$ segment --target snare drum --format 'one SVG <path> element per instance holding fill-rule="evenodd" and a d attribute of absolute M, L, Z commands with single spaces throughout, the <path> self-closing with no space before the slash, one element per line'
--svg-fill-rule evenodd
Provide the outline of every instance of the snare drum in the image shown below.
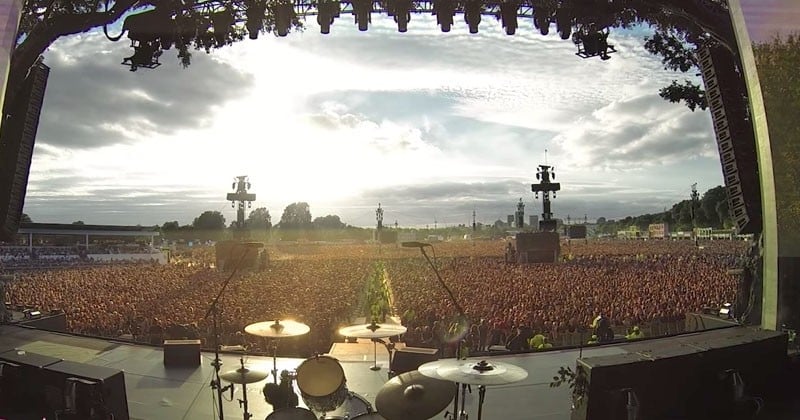
<path fill-rule="evenodd" d="M 348 394 L 344 372 L 337 359 L 329 356 L 318 356 L 304 361 L 296 370 L 296 380 L 303 400 L 308 408 L 316 412 L 325 413 L 333 411 L 344 402 Z"/>
<path fill-rule="evenodd" d="M 363 397 L 353 392 L 348 392 L 345 400 L 342 405 L 335 410 L 326 413 L 323 420 L 350 420 L 364 414 L 372 413 L 373 411 L 372 405 Z"/>
<path fill-rule="evenodd" d="M 293 407 L 291 408 L 285 408 L 277 410 L 272 413 L 266 417 L 266 420 L 317 420 L 316 415 L 312 412 L 306 409 L 297 407 Z"/>

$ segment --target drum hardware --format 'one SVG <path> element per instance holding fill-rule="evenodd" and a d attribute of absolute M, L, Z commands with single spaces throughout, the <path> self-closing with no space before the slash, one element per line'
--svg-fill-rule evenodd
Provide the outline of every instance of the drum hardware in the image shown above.
<path fill-rule="evenodd" d="M 391 324 L 379 324 L 374 322 L 369 324 L 362 324 L 345 327 L 339 329 L 339 334 L 346 337 L 367 338 L 371 339 L 373 343 L 374 364 L 369 368 L 374 371 L 381 370 L 377 363 L 377 343 L 376 339 L 398 336 L 406 332 L 407 328 L 401 325 Z"/>
<path fill-rule="evenodd" d="M 249 420 L 252 416 L 248 410 L 248 406 L 246 385 L 249 383 L 255 383 L 267 378 L 268 374 L 263 372 L 251 370 L 245 367 L 243 358 L 240 358 L 241 367 L 233 371 L 227 372 L 221 375 L 220 378 L 232 384 L 225 386 L 227 387 L 231 387 L 232 394 L 234 384 L 242 384 L 243 398 L 238 400 L 240 408 L 243 408 L 244 414 L 244 420 Z"/>
<path fill-rule="evenodd" d="M 490 363 L 484 360 L 478 362 L 461 360 L 443 360 L 426 363 L 419 367 L 419 373 L 428 376 L 448 380 L 467 385 L 474 384 L 479 386 L 479 397 L 478 420 L 482 419 L 482 410 L 485 394 L 485 385 L 501 385 L 513 383 L 525 379 L 528 375 L 527 371 L 515 365 L 499 362 Z M 462 387 L 462 415 L 466 415 L 463 402 L 464 390 Z"/>
<path fill-rule="evenodd" d="M 306 334 L 310 331 L 310 327 L 305 324 L 291 320 L 275 320 L 274 322 L 269 321 L 254 323 L 246 326 L 244 330 L 249 334 L 270 339 L 270 347 L 272 351 L 273 361 L 273 368 L 272 372 L 274 380 L 274 383 L 278 384 L 277 357 L 277 351 L 278 343 L 277 339 L 300 336 Z"/>
<path fill-rule="evenodd" d="M 324 420 L 348 420 L 360 417 L 374 412 L 372 405 L 363 397 L 354 392 L 348 391 L 347 396 L 343 404 L 341 405 L 335 410 L 326 413 L 322 418 Z"/>

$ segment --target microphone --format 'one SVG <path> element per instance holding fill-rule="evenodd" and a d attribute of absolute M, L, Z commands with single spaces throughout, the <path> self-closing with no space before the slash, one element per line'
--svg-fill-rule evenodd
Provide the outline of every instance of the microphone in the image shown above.
<path fill-rule="evenodd" d="M 401 243 L 402 247 L 418 248 L 422 248 L 427 246 L 431 246 L 431 244 L 413 241 L 411 242 L 403 242 Z"/>

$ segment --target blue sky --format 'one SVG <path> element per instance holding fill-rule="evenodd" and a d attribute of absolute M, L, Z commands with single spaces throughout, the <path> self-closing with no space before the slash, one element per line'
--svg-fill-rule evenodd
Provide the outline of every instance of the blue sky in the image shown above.
<path fill-rule="evenodd" d="M 506 36 L 497 20 L 485 18 L 478 35 L 469 35 L 462 20 L 447 34 L 440 33 L 433 17 L 413 15 L 407 34 L 398 33 L 392 20 L 374 14 L 369 32 L 358 32 L 351 16 L 343 14 L 333 25 L 331 35 L 321 36 L 313 18 L 306 22 L 307 30 L 281 39 L 268 35 L 208 54 L 198 50 L 189 69 L 181 69 L 173 49 L 162 56 L 160 69 L 129 72 L 118 63 L 132 52 L 126 39 L 114 44 L 95 32 L 59 40 L 46 54 L 46 63 L 52 67 L 32 168 L 25 210 L 35 221 L 153 225 L 176 219 L 184 225 L 205 210 L 221 210 L 230 222 L 236 214 L 225 198 L 234 176 L 248 174 L 258 198 L 253 207 L 267 207 L 276 221 L 289 202 L 308 201 L 313 217 L 336 214 L 352 225 L 373 225 L 378 202 L 385 210 L 385 222 L 402 226 L 469 223 L 474 208 L 480 221 L 489 223 L 513 213 L 519 197 L 525 202 L 527 215 L 542 212 L 529 189 L 539 163 L 554 164 L 562 189 L 552 206 L 557 217 L 615 218 L 656 211 L 688 197 L 693 182 L 702 191 L 723 183 L 709 113 L 662 101 L 657 89 L 687 75 L 670 73 L 642 47 L 647 29 L 613 30 L 610 39 L 619 52 L 609 61 L 577 58 L 572 42 L 538 34 L 531 22 L 521 21 L 516 36 Z"/>

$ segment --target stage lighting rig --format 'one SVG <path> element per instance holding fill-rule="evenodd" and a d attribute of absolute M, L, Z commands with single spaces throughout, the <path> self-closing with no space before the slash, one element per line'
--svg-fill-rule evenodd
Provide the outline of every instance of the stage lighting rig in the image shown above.
<path fill-rule="evenodd" d="M 245 26 L 248 32 L 249 39 L 254 40 L 258 38 L 260 32 L 263 28 L 263 22 L 265 17 L 267 6 L 266 1 L 246 1 L 246 21 Z"/>
<path fill-rule="evenodd" d="M 132 46 L 134 49 L 134 54 L 129 57 L 125 57 L 120 64 L 130 66 L 130 71 L 134 72 L 141 68 L 153 69 L 161 65 L 158 60 L 162 53 L 162 51 L 159 41 L 140 42 L 136 41 L 132 41 Z"/>
<path fill-rule="evenodd" d="M 245 208 L 249 208 L 252 207 L 252 202 L 256 200 L 256 195 L 248 192 L 251 186 L 248 176 L 244 176 L 237 176 L 232 184 L 232 188 L 236 192 L 227 194 L 227 200 L 231 201 L 232 207 L 236 208 L 238 203 L 237 214 L 237 232 L 242 233 L 245 225 Z"/>
<path fill-rule="evenodd" d="M 454 18 L 456 9 L 456 5 L 454 0 L 432 0 L 432 14 L 436 15 L 437 22 L 441 27 L 442 32 L 449 32 L 454 22 Z"/>
<path fill-rule="evenodd" d="M 371 23 L 371 14 L 373 10 L 373 0 L 352 0 L 351 4 L 353 9 L 353 13 L 355 16 L 355 21 L 358 26 L 359 31 L 367 31 L 368 29 L 369 23 Z"/>
<path fill-rule="evenodd" d="M 590 24 L 587 26 L 583 26 L 576 32 L 572 36 L 573 43 L 577 46 L 578 50 L 577 55 L 582 58 L 588 58 L 598 56 L 603 60 L 607 60 L 610 58 L 609 54 L 617 51 L 614 46 L 608 43 L 607 39 L 609 34 L 609 30 L 598 30 L 594 24 Z"/>
<path fill-rule="evenodd" d="M 467 0 L 464 4 L 464 17 L 465 21 L 469 27 L 469 31 L 472 35 L 478 33 L 478 27 L 481 21 L 483 9 L 483 3 L 479 0 Z"/>
<path fill-rule="evenodd" d="M 500 3 L 500 16 L 502 25 L 505 29 L 507 35 L 514 35 L 518 26 L 517 17 L 517 11 L 519 7 L 519 3 L 515 0 L 508 0 Z"/>

